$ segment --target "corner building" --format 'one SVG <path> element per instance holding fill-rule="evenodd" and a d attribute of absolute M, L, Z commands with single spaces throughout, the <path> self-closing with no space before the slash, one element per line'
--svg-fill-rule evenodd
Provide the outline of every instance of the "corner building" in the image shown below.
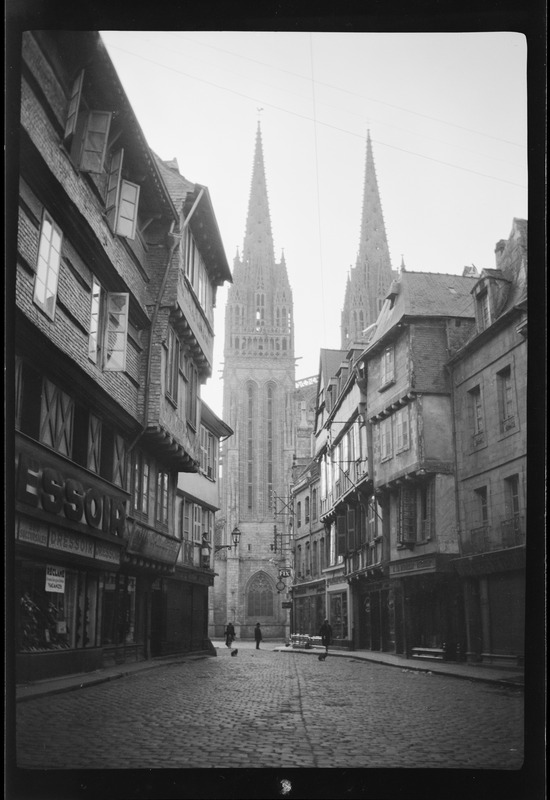
<path fill-rule="evenodd" d="M 280 558 L 288 542 L 287 514 L 282 513 L 290 484 L 294 451 L 295 378 L 293 301 L 284 258 L 275 261 L 266 182 L 261 131 L 258 123 L 251 188 L 242 257 L 237 254 L 233 268 L 233 283 L 229 290 L 226 308 L 223 381 L 224 385 L 223 416 L 235 434 L 224 444 L 222 462 L 222 515 L 219 521 L 215 551 L 214 617 L 212 635 L 220 637 L 228 620 L 234 623 L 238 638 L 252 638 L 255 624 L 260 622 L 265 640 L 288 635 L 289 611 L 282 607 L 285 586 L 279 577 Z M 239 545 L 230 548 L 232 532 L 237 525 L 242 535 Z"/>
<path fill-rule="evenodd" d="M 216 288 L 231 276 L 204 188 L 188 184 L 175 205 L 97 32 L 32 31 L 22 35 L 20 149 L 17 248 L 12 269 L 15 276 L 15 435 L 14 569 L 15 607 L 15 665 L 17 682 L 98 669 L 109 664 L 143 660 L 165 652 L 166 611 L 160 602 L 168 577 L 183 580 L 194 601 L 188 623 L 178 618 L 173 639 L 179 649 L 207 649 L 208 593 L 214 571 L 203 567 L 198 550 L 178 577 L 175 565 L 183 544 L 175 523 L 178 476 L 200 470 L 200 384 L 210 376 L 213 344 L 212 311 Z M 194 277 L 191 281 L 189 253 L 196 253 Z M 209 426 L 221 434 L 226 429 L 214 419 Z"/>

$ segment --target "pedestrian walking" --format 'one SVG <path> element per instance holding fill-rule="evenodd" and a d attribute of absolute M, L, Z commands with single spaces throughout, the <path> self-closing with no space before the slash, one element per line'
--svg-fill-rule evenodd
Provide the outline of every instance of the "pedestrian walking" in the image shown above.
<path fill-rule="evenodd" d="M 259 621 L 256 625 L 254 632 L 254 635 L 256 643 L 256 649 L 260 649 L 260 641 L 261 643 L 263 637 Z"/>
<path fill-rule="evenodd" d="M 229 621 L 226 626 L 225 633 L 225 642 L 227 647 L 231 647 L 232 643 L 235 638 L 235 630 L 233 624 Z"/>
<path fill-rule="evenodd" d="M 321 636 L 322 643 L 325 648 L 325 652 L 328 653 L 328 648 L 331 643 L 332 639 L 332 629 L 327 619 L 325 619 L 319 631 L 319 635 Z"/>

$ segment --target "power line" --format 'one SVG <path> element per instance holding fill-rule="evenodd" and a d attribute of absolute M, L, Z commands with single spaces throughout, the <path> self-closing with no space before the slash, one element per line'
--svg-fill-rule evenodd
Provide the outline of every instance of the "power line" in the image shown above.
<path fill-rule="evenodd" d="M 206 84 L 252 101 L 256 103 L 260 102 L 264 105 L 282 112 L 331 129 L 362 139 L 363 135 L 359 134 L 329 123 L 313 119 L 309 116 L 289 110 L 265 100 L 261 100 L 234 89 L 222 86 L 213 81 L 190 74 L 182 70 L 167 66 L 156 61 L 116 46 L 110 46 L 115 49 L 172 72 Z M 524 185 L 509 180 L 456 165 L 449 162 L 409 150 L 377 140 L 373 140 L 376 144 L 462 171 L 525 189 Z"/>
<path fill-rule="evenodd" d="M 433 121 L 443 124 L 478 135 L 493 139 L 520 148 L 524 148 L 521 144 L 463 126 L 394 104 L 372 98 L 360 93 L 332 84 L 320 81 L 316 81 L 319 86 L 323 86 L 328 88 L 373 102 Z M 208 44 L 192 38 L 183 36 L 182 39 L 234 56 L 284 73 L 307 81 L 311 80 L 307 77 L 286 69 L 268 64 L 267 63 L 214 45 Z"/>

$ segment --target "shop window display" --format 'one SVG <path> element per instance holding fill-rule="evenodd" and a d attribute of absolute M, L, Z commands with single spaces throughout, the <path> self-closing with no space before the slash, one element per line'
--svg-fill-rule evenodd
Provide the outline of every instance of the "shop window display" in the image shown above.
<path fill-rule="evenodd" d="M 17 642 L 19 652 L 35 652 L 92 647 L 96 645 L 97 615 L 97 578 L 94 574 L 32 562 L 23 562 L 19 574 Z"/>

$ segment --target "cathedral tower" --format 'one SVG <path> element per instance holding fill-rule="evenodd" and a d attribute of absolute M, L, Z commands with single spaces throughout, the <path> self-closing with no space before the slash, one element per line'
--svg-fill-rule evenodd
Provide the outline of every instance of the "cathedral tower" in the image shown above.
<path fill-rule="evenodd" d="M 344 305 L 341 318 L 341 349 L 345 350 L 354 342 L 362 342 L 363 331 L 376 320 L 394 275 L 392 270 L 372 150 L 372 142 L 368 130 L 361 225 L 359 248 L 355 267 L 351 268 L 346 287 Z"/>
<path fill-rule="evenodd" d="M 294 450 L 294 401 L 295 377 L 293 302 L 284 255 L 278 263 L 275 259 L 265 172 L 261 130 L 258 122 L 251 186 L 242 257 L 237 254 L 233 267 L 233 283 L 229 288 L 225 316 L 223 417 L 235 432 L 224 444 L 222 459 L 222 505 L 215 546 L 231 544 L 231 533 L 237 525 L 243 535 L 237 547 L 220 549 L 216 554 L 213 615 L 213 635 L 218 638 L 227 622 L 232 620 L 241 638 L 252 638 L 255 625 L 259 621 L 265 638 L 282 638 L 288 635 L 287 610 L 283 609 L 279 568 L 284 561 L 282 546 L 288 534 L 282 501 L 288 496 Z"/>

